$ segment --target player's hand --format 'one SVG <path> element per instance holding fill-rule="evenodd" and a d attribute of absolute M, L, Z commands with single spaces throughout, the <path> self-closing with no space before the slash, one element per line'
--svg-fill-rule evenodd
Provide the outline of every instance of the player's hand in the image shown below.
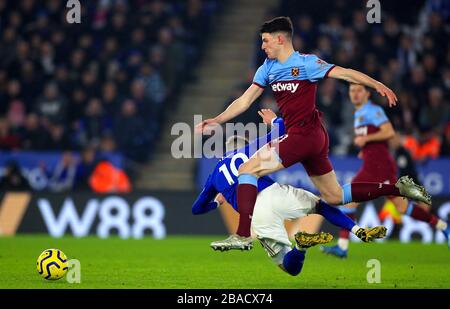
<path fill-rule="evenodd" d="M 361 151 L 359 151 L 357 156 L 359 159 L 363 159 L 363 152 Z"/>
<path fill-rule="evenodd" d="M 211 130 L 212 131 L 220 125 L 214 118 L 210 118 L 203 121 L 195 126 L 195 133 L 202 134 L 211 134 Z"/>
<path fill-rule="evenodd" d="M 396 105 L 398 100 L 396 94 L 389 88 L 383 84 L 381 83 L 380 83 L 376 86 L 375 90 L 382 96 L 387 98 L 389 105 L 389 107 L 395 106 Z"/>
<path fill-rule="evenodd" d="M 367 140 L 365 136 L 358 136 L 354 138 L 354 144 L 359 147 L 361 148 L 364 147 L 367 142 Z"/>
<path fill-rule="evenodd" d="M 264 123 L 268 125 L 271 125 L 272 120 L 278 116 L 270 109 L 261 109 L 258 113 L 262 118 Z"/>
<path fill-rule="evenodd" d="M 221 193 L 218 193 L 215 198 L 215 202 L 216 200 L 219 204 L 220 205 L 221 205 L 226 202 L 226 200 Z"/>

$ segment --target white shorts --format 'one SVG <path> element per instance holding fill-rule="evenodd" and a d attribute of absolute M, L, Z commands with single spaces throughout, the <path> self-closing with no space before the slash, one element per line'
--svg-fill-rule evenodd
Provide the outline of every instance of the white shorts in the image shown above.
<path fill-rule="evenodd" d="M 260 241 L 264 248 L 271 257 L 277 254 L 286 246 L 292 246 L 283 222 L 286 220 L 295 220 L 316 212 L 316 205 L 319 200 L 317 196 L 307 191 L 287 185 L 282 185 L 275 183 L 270 186 L 258 194 L 252 218 L 252 231 Z"/>

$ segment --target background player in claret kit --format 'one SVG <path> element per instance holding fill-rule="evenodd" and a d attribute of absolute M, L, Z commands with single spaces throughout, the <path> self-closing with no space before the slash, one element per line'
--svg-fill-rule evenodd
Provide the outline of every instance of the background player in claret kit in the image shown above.
<path fill-rule="evenodd" d="M 363 161 L 363 165 L 351 182 L 375 181 L 381 183 L 395 183 L 397 176 L 397 165 L 389 151 L 388 142 L 395 134 L 394 128 L 381 107 L 373 103 L 369 100 L 370 92 L 365 86 L 358 84 L 351 84 L 349 88 L 349 94 L 350 100 L 355 107 L 354 122 L 355 137 L 354 144 L 361 148 L 359 156 Z M 443 232 L 450 246 L 449 236 L 450 230 L 446 222 L 424 209 L 425 205 L 420 206 L 413 202 L 409 202 L 405 199 L 400 197 L 388 197 L 393 203 L 400 213 L 408 215 L 417 220 L 429 223 L 433 227 Z M 321 249 L 326 253 L 339 257 L 347 257 L 349 238 L 349 234 L 346 230 L 340 229 L 338 244 L 332 247 L 322 247 Z M 354 219 L 357 203 L 351 203 L 346 210 L 347 215 Z"/>
<path fill-rule="evenodd" d="M 254 233 L 272 260 L 284 271 L 294 276 L 301 272 L 305 258 L 306 248 L 319 244 L 327 243 L 332 240 L 331 234 L 322 232 L 311 234 L 300 232 L 294 236 L 298 246 L 292 247 L 284 224 L 284 220 L 294 220 L 312 214 L 319 214 L 333 224 L 355 234 L 359 238 L 366 242 L 386 236 L 386 228 L 382 226 L 375 227 L 368 229 L 359 227 L 356 223 L 338 209 L 329 205 L 310 192 L 287 185 L 280 185 L 267 176 L 263 176 L 258 179 L 258 193 L 251 227 Z M 259 148 L 269 142 L 279 134 L 284 134 L 284 127 L 283 120 L 279 118 L 270 110 L 261 110 L 260 114 L 266 124 L 272 124 L 276 128 L 267 135 L 247 144 L 245 139 L 238 136 L 232 136 L 226 144 L 226 154 L 216 165 L 206 182 L 204 188 L 192 206 L 192 213 L 196 215 L 206 213 L 217 208 L 227 201 L 237 212 L 236 190 L 238 181 L 235 171 Z M 230 246 L 228 241 L 219 241 L 211 243 L 211 247 L 216 250 L 247 249 L 252 247 L 252 241 L 243 241 L 234 235 L 235 241 L 234 246 Z"/>
<path fill-rule="evenodd" d="M 245 163 L 240 166 L 237 193 L 238 210 L 240 214 L 237 234 L 241 237 L 245 238 L 250 236 L 251 217 L 257 196 L 257 178 L 290 166 L 296 163 L 302 163 L 312 181 L 319 191 L 322 198 L 329 204 L 338 205 L 371 200 L 381 196 L 403 196 L 431 204 L 431 198 L 423 187 L 418 186 L 407 178 L 402 178 L 395 184 L 384 184 L 373 182 L 354 183 L 340 186 L 328 157 L 329 145 L 328 135 L 321 122 L 321 116 L 315 105 L 318 80 L 329 77 L 365 85 L 376 90 L 380 94 L 387 98 L 390 106 L 395 105 L 397 100 L 395 94 L 383 84 L 360 72 L 327 63 L 314 55 L 300 54 L 294 50 L 292 41 L 293 29 L 291 20 L 287 17 L 278 17 L 263 24 L 260 30 L 262 41 L 262 48 L 268 57 L 257 71 L 251 86 L 222 113 L 214 118 L 205 120 L 196 127 L 196 132 L 203 132 L 206 128 L 226 122 L 245 111 L 262 93 L 265 87 L 270 86 L 273 92 L 283 118 L 286 124 L 287 134 L 269 145 L 262 148 Z M 228 242 L 236 242 L 236 237 L 229 237 Z"/>

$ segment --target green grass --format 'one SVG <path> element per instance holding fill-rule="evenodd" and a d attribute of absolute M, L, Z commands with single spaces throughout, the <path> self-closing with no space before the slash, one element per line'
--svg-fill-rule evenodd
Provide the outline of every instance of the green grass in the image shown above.
<path fill-rule="evenodd" d="M 257 242 L 251 252 L 232 251 L 228 252 L 215 252 L 208 247 L 210 242 L 224 236 L 212 237 L 172 237 L 162 240 L 151 239 L 133 240 L 86 238 L 79 239 L 68 237 L 57 239 L 41 236 L 17 236 L 13 238 L 0 238 L 0 288 L 204 288 L 390 288 L 450 288 L 450 250 L 444 245 L 424 245 L 419 243 L 403 244 L 392 242 L 381 244 L 352 243 L 349 258 L 343 261 L 323 254 L 316 247 L 309 250 L 302 273 L 295 278 L 284 273 L 274 265 Z M 46 248 L 58 248 L 65 252 L 69 259 L 74 258 L 81 262 L 81 284 L 70 284 L 64 279 L 57 281 L 46 281 L 37 274 L 35 265 L 38 255 Z M 381 284 L 367 284 L 366 276 L 368 269 L 365 265 L 369 259 L 378 259 L 381 263 Z"/>

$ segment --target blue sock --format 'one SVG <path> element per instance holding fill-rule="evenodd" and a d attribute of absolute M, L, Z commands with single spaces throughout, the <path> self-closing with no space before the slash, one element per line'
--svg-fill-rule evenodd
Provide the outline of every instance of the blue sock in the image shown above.
<path fill-rule="evenodd" d="M 342 204 L 344 205 L 349 203 L 353 201 L 352 194 L 352 192 L 351 183 L 347 184 L 346 183 L 343 187 L 342 185 Z"/>
<path fill-rule="evenodd" d="M 253 185 L 257 187 L 258 185 L 258 180 L 256 176 L 252 174 L 240 174 L 238 177 L 238 183 L 241 184 L 248 184 Z"/>
<path fill-rule="evenodd" d="M 321 200 L 316 207 L 317 213 L 321 215 L 332 224 L 345 229 L 349 231 L 357 224 L 340 210 L 335 207 L 329 205 L 323 201 Z"/>
<path fill-rule="evenodd" d="M 408 205 L 405 215 L 410 216 L 411 216 L 414 206 L 414 203 L 410 201 L 408 204 Z"/>
<path fill-rule="evenodd" d="M 291 275 L 294 276 L 298 275 L 301 271 L 302 269 L 306 251 L 300 251 L 295 247 L 285 255 L 283 261 L 283 266 L 286 271 Z"/>

